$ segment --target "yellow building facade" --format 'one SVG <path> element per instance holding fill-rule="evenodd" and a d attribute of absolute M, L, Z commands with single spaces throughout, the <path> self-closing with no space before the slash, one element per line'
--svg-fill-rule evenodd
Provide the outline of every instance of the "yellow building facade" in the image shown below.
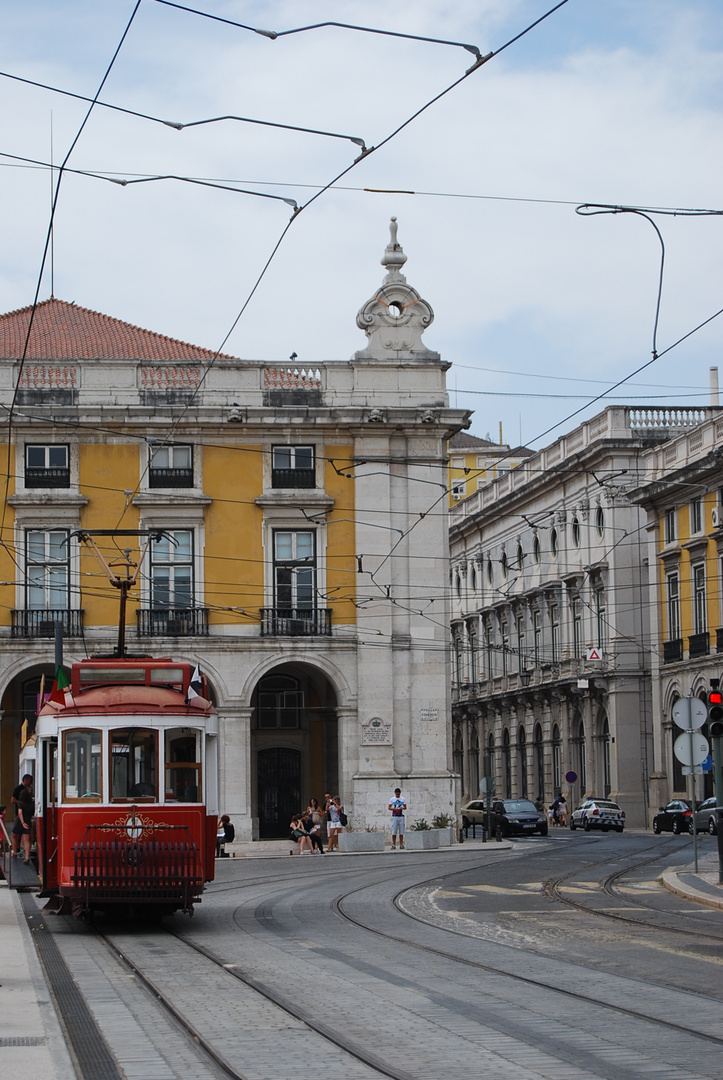
<path fill-rule="evenodd" d="M 326 792 L 339 793 L 357 826 L 385 821 L 388 794 L 401 781 L 419 816 L 454 811 L 457 787 L 451 767 L 446 624 L 446 515 L 425 513 L 447 479 L 447 439 L 469 421 L 466 413 L 448 408 L 444 362 L 420 340 L 434 313 L 400 272 L 405 260 L 394 226 L 383 260 L 387 275 L 356 317 L 368 343 L 348 360 L 308 366 L 246 361 L 180 342 L 56 299 L 0 317 L 0 398 L 5 409 L 4 490 L 0 554 L 0 701 L 0 800 L 7 803 L 17 777 L 22 723 L 33 729 L 42 681 L 48 691 L 54 670 L 55 625 L 63 624 L 64 662 L 118 650 L 119 593 L 108 574 L 138 575 L 127 606 L 127 652 L 170 656 L 199 663 L 210 682 L 219 716 L 220 809 L 232 815 L 240 839 L 269 839 L 287 834 L 290 815 Z M 435 621 L 418 615 L 432 597 L 437 602 Z"/>

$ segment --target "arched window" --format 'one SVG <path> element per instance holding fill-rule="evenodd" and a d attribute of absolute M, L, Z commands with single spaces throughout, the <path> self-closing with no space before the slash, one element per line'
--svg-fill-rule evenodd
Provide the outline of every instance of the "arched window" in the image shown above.
<path fill-rule="evenodd" d="M 487 564 L 487 577 L 490 587 L 493 583 L 493 567 L 492 562 L 490 557 L 488 557 Z"/>
<path fill-rule="evenodd" d="M 579 521 L 577 517 L 574 517 L 572 524 L 572 539 L 573 543 L 576 548 L 580 546 L 580 526 Z"/>
<path fill-rule="evenodd" d="M 503 578 L 507 579 L 508 573 L 508 564 L 507 555 L 504 549 L 501 556 L 501 566 Z"/>
<path fill-rule="evenodd" d="M 470 568 L 470 574 L 469 578 L 470 582 L 470 587 L 472 592 L 477 592 L 477 573 L 476 564 L 472 561 Z"/>
<path fill-rule="evenodd" d="M 596 526 L 599 536 L 602 537 L 604 533 L 605 526 L 605 522 L 604 511 L 602 506 L 598 506 L 596 512 Z"/>
<path fill-rule="evenodd" d="M 518 756 L 518 795 L 524 798 L 528 798 L 528 789 L 527 750 L 526 735 L 524 727 L 520 726 L 518 730 L 517 744 Z"/>
<path fill-rule="evenodd" d="M 557 531 L 554 527 L 551 531 L 550 538 L 551 552 L 554 558 L 558 553 L 558 536 Z"/>
<path fill-rule="evenodd" d="M 455 678 L 457 686 L 460 687 L 464 681 L 464 670 L 463 653 L 464 647 L 461 634 L 459 633 L 455 635 L 454 642 L 455 670 Z"/>
<path fill-rule="evenodd" d="M 543 738 L 541 725 L 539 723 L 535 726 L 533 738 L 534 758 L 534 767 L 536 795 L 539 800 L 544 800 L 545 796 L 544 770 Z"/>
<path fill-rule="evenodd" d="M 540 543 L 539 536 L 535 534 L 533 542 L 533 558 L 535 563 L 539 563 L 540 559 Z"/>
<path fill-rule="evenodd" d="M 518 543 L 517 548 L 517 558 L 518 570 L 522 571 L 523 568 L 524 554 L 523 548 L 521 543 Z"/>
<path fill-rule="evenodd" d="M 512 796 L 512 778 L 510 736 L 509 731 L 506 727 L 503 732 L 502 759 L 504 792 L 502 797 L 509 798 Z"/>
<path fill-rule="evenodd" d="M 673 751 L 672 746 L 680 733 L 680 729 L 673 724 L 670 731 L 671 747 L 671 754 L 673 774 L 673 790 L 676 792 L 687 792 L 687 777 L 683 775 L 682 768 L 682 763 L 678 760 Z M 674 700 L 671 705 L 671 712 L 676 702 Z"/>
<path fill-rule="evenodd" d="M 561 791 L 562 773 L 562 743 L 559 726 L 556 723 L 553 728 L 552 740 L 553 758 L 553 795 L 559 795 Z"/>

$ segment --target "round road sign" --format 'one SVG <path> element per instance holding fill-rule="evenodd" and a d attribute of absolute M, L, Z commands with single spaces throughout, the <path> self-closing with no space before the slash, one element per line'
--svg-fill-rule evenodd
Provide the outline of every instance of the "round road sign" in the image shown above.
<path fill-rule="evenodd" d="M 706 704 L 698 698 L 692 697 L 680 698 L 673 707 L 672 717 L 677 726 L 685 730 L 692 729 L 699 729 L 706 721 L 708 713 Z"/>
<path fill-rule="evenodd" d="M 710 752 L 708 741 L 698 732 L 693 733 L 683 732 L 675 741 L 673 749 L 676 757 L 683 765 L 689 766 L 700 765 L 706 758 Z"/>
<path fill-rule="evenodd" d="M 578 778 L 577 773 L 573 771 L 568 771 L 565 775 L 565 781 L 571 784 L 576 782 Z"/>

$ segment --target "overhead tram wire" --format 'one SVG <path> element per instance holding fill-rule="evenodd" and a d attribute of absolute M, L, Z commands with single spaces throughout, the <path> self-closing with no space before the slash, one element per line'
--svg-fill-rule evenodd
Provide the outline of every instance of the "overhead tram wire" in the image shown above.
<path fill-rule="evenodd" d="M 58 174 L 52 201 L 50 216 L 32 305 L 12 399 L 7 422 L 8 447 L 7 452 L 5 486 L 2 515 L 0 519 L 0 537 L 4 531 L 10 476 L 10 463 L 12 439 L 12 425 L 13 413 L 17 399 L 22 374 L 26 359 L 41 286 L 53 232 L 54 220 L 61 186 L 66 166 L 82 134 L 122 47 L 141 4 L 141 0 L 136 0 L 135 4 L 111 59 L 107 66 L 96 92 L 62 162 L 57 168 Z"/>
<path fill-rule="evenodd" d="M 204 366 L 203 372 L 189 402 L 185 404 L 180 415 L 166 437 L 165 444 L 170 440 L 185 414 L 201 390 L 206 379 L 223 349 L 242 317 L 264 278 L 290 229 L 302 212 L 309 208 L 341 179 L 369 157 L 388 143 L 433 105 L 454 90 L 482 66 L 533 29 L 556 11 L 567 4 L 568 0 L 561 1 L 498 49 L 484 56 L 475 47 L 474 52 L 477 58 L 472 66 L 461 76 L 418 109 L 375 146 L 368 147 L 352 162 L 304 203 L 298 206 L 282 231 L 226 334 L 216 350 L 215 354 Z M 182 6 L 173 4 L 167 0 L 155 0 L 168 6 Z M 118 528 L 127 510 L 127 505 L 122 512 L 118 521 Z M 243 29 L 253 29 L 244 25 Z M 201 15 L 206 13 L 194 12 Z"/>

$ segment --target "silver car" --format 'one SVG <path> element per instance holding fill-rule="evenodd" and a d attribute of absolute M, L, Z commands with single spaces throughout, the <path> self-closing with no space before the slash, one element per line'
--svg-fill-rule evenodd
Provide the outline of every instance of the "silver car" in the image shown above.
<path fill-rule="evenodd" d="M 585 798 L 572 813 L 570 817 L 570 828 L 573 832 L 576 828 L 583 828 L 586 832 L 596 827 L 606 832 L 610 829 L 614 829 L 618 832 L 623 833 L 625 821 L 625 814 L 618 804 L 608 799 Z"/>
<path fill-rule="evenodd" d="M 723 806 L 720 806 L 715 796 L 705 800 L 699 804 L 694 815 L 696 832 L 706 831 L 711 835 L 717 835 L 718 819 L 718 811 L 723 811 Z M 693 832 L 693 817 L 688 828 L 691 833 Z"/>

